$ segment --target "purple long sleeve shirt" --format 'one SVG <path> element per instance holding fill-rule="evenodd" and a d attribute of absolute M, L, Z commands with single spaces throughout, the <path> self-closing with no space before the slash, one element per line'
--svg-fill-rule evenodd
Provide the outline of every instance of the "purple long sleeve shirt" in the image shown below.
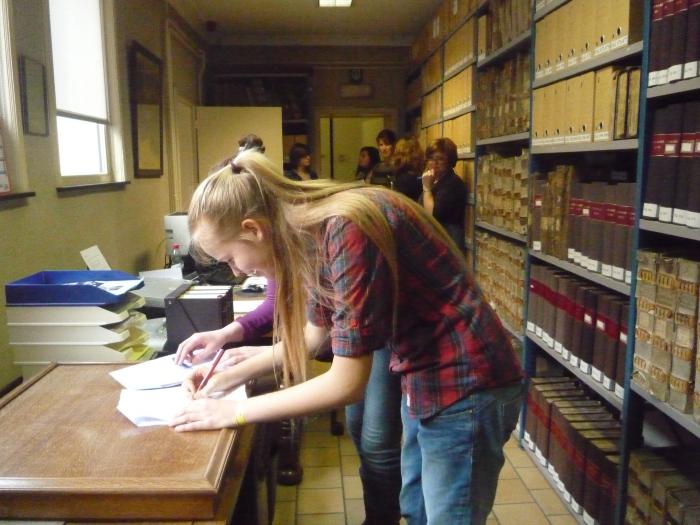
<path fill-rule="evenodd" d="M 243 342 L 253 340 L 263 336 L 271 331 L 273 324 L 276 289 L 275 281 L 268 279 L 265 300 L 256 309 L 236 320 L 243 326 L 244 335 Z"/>

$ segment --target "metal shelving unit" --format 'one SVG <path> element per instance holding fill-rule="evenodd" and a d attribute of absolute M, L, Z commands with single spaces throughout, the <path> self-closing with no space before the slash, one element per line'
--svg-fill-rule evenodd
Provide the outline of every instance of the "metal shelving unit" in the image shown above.
<path fill-rule="evenodd" d="M 529 42 L 531 35 L 531 30 L 524 32 L 512 40 L 512 41 L 498 49 L 492 53 L 477 61 L 477 68 L 481 69 L 482 68 L 497 62 L 507 57 L 514 52 L 523 47 Z"/>
<path fill-rule="evenodd" d="M 521 244 L 527 244 L 527 236 L 518 234 L 510 231 L 506 229 L 496 226 L 486 222 L 478 220 L 474 222 L 476 227 L 488 231 L 517 242 Z"/>
<path fill-rule="evenodd" d="M 624 48 L 620 48 L 597 56 L 571 67 L 563 69 L 563 70 L 534 80 L 531 88 L 536 89 L 556 82 L 568 78 L 617 62 L 628 59 L 641 54 L 643 47 L 643 42 L 637 42 Z"/>
<path fill-rule="evenodd" d="M 631 390 L 644 399 L 645 402 L 653 406 L 661 412 L 700 439 L 700 424 L 694 421 L 691 415 L 682 413 L 676 410 L 668 404 L 657 399 L 634 382 L 631 382 Z"/>
<path fill-rule="evenodd" d="M 618 410 L 622 410 L 623 400 L 616 395 L 613 391 L 608 390 L 600 383 L 594 379 L 591 375 L 584 372 L 566 360 L 558 353 L 554 349 L 549 347 L 541 338 L 530 332 L 526 332 L 526 337 L 535 344 L 542 350 L 555 360 L 570 373 L 574 375 L 583 383 L 603 399 Z"/>
<path fill-rule="evenodd" d="M 443 114 L 442 121 L 450 120 L 469 113 L 476 111 L 476 106 L 472 104 L 460 110 L 450 114 L 446 115 L 443 110 Z"/>
<path fill-rule="evenodd" d="M 577 265 L 554 257 L 530 250 L 529 253 L 531 257 L 574 274 L 591 282 L 599 285 L 624 295 L 630 296 L 630 285 L 588 270 Z"/>
<path fill-rule="evenodd" d="M 552 154 L 575 153 L 579 153 L 603 151 L 623 151 L 628 150 L 632 151 L 638 148 L 638 139 L 625 139 L 623 140 L 618 140 L 599 142 L 576 143 L 549 145 L 533 145 L 531 149 L 531 154 Z"/>
<path fill-rule="evenodd" d="M 537 4 L 541 3 L 539 2 L 536 3 L 536 9 L 534 14 L 533 19 L 536 22 L 557 9 L 570 1 L 571 0 L 552 0 L 547 2 L 545 6 L 537 9 Z"/>
<path fill-rule="evenodd" d="M 690 92 L 691 91 L 700 90 L 700 76 L 697 77 L 668 84 L 649 88 L 647 92 L 647 97 L 648 99 L 673 95 Z"/>
<path fill-rule="evenodd" d="M 465 63 L 449 71 L 448 73 L 444 74 L 443 82 L 448 80 L 456 76 L 463 71 L 476 63 L 476 59 L 472 58 Z"/>
<path fill-rule="evenodd" d="M 483 146 L 490 145 L 507 143 L 512 142 L 524 142 L 528 141 L 530 137 L 529 132 L 523 132 L 514 134 L 484 139 L 480 139 L 476 141 L 476 146 Z"/>
<path fill-rule="evenodd" d="M 700 241 L 700 229 L 695 229 L 680 225 L 649 220 L 640 219 L 639 226 L 641 230 L 653 232 L 690 240 Z"/>

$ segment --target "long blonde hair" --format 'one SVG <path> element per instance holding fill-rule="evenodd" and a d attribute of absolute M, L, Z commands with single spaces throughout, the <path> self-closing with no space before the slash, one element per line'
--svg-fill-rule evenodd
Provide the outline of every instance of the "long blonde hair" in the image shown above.
<path fill-rule="evenodd" d="M 222 242 L 235 239 L 240 233 L 241 222 L 247 218 L 264 219 L 270 226 L 277 297 L 273 334 L 273 341 L 282 341 L 285 349 L 283 361 L 283 379 L 285 385 L 306 380 L 305 364 L 308 358 L 303 333 L 306 317 L 307 287 L 311 288 L 319 301 L 328 306 L 332 299 L 332 291 L 324 288 L 319 281 L 320 268 L 325 259 L 317 237 L 321 224 L 330 217 L 338 216 L 346 218 L 358 226 L 378 248 L 388 263 L 392 277 L 394 304 L 394 328 L 396 324 L 398 292 L 398 270 L 395 239 L 388 221 L 372 197 L 378 193 L 384 192 L 396 199 L 404 199 L 399 195 L 384 188 L 356 183 L 337 183 L 325 180 L 299 182 L 286 179 L 268 158 L 258 152 L 246 151 L 237 156 L 233 163 L 207 177 L 194 192 L 188 214 L 189 227 L 192 234 L 193 254 L 201 260 L 209 257 L 198 247 L 197 228 L 205 220 Z M 405 198 L 406 203 L 425 219 L 436 225 L 439 233 L 458 254 L 457 249 L 442 228 L 417 205 Z"/>

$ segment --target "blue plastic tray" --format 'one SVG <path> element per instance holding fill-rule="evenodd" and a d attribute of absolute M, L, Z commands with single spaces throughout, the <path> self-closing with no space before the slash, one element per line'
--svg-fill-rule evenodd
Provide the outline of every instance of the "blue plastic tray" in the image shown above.
<path fill-rule="evenodd" d="M 102 305 L 117 303 L 123 299 L 128 290 L 141 287 L 144 283 L 140 278 L 121 271 L 75 271 L 68 270 L 64 271 L 43 271 L 6 284 L 5 288 L 6 302 L 8 306 L 23 306 L 69 305 L 73 306 Z M 99 283 L 106 283 L 110 281 L 130 281 L 136 281 L 133 286 L 120 290 L 116 293 L 99 287 Z"/>

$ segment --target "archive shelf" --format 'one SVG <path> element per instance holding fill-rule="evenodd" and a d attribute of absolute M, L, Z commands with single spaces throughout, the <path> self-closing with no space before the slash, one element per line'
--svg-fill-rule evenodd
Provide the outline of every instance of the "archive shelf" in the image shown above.
<path fill-rule="evenodd" d="M 588 270 L 577 265 L 563 260 L 531 250 L 529 250 L 530 256 L 551 265 L 567 271 L 594 283 L 627 296 L 630 296 L 630 285 Z"/>
<path fill-rule="evenodd" d="M 694 421 L 691 415 L 682 413 L 674 409 L 666 403 L 658 400 L 640 386 L 633 382 L 631 382 L 631 389 L 634 393 L 643 398 L 645 402 L 653 406 L 661 412 L 700 439 L 700 424 Z"/>
<path fill-rule="evenodd" d="M 545 2 L 541 0 L 536 2 L 535 11 L 533 18 L 535 22 L 543 18 L 560 7 L 569 2 L 571 0 L 554 0 L 550 1 L 543 7 L 536 7 Z"/>
<path fill-rule="evenodd" d="M 622 140 L 617 140 L 598 142 L 576 143 L 549 145 L 533 145 L 531 148 L 531 154 L 551 154 L 574 153 L 580 153 L 602 151 L 615 151 L 636 150 L 638 147 L 638 139 L 624 139 Z"/>
<path fill-rule="evenodd" d="M 694 229 L 686 226 L 667 223 L 650 220 L 640 219 L 639 224 L 640 230 L 648 231 L 696 241 L 700 241 L 700 229 Z"/>
<path fill-rule="evenodd" d="M 652 87 L 647 90 L 647 99 L 673 95 L 690 92 L 691 91 L 700 90 L 700 77 L 697 77 L 680 81 L 664 85 Z"/>
<path fill-rule="evenodd" d="M 491 224 L 486 222 L 477 220 L 475 222 L 475 226 L 481 229 L 488 231 L 517 242 L 521 244 L 527 244 L 527 237 L 497 226 Z"/>
<path fill-rule="evenodd" d="M 513 53 L 521 48 L 526 46 L 530 41 L 531 34 L 531 30 L 526 30 L 507 44 L 498 49 L 494 52 L 477 61 L 477 68 L 481 69 L 508 57 Z"/>
<path fill-rule="evenodd" d="M 529 132 L 523 132 L 514 134 L 482 139 L 476 141 L 477 146 L 483 146 L 515 142 L 525 142 L 529 140 Z"/>
<path fill-rule="evenodd" d="M 446 81 L 456 76 L 463 71 L 476 63 L 476 59 L 473 58 L 458 66 L 459 67 L 454 67 L 444 74 L 443 81 Z"/>
<path fill-rule="evenodd" d="M 507 323 L 501 319 L 501 323 L 506 330 L 516 339 L 522 343 L 524 342 L 524 336 L 522 331 L 518 331 L 512 327 Z"/>
<path fill-rule="evenodd" d="M 453 113 L 447 114 L 443 111 L 443 121 L 453 119 L 466 114 L 476 111 L 476 106 L 472 104 L 472 105 L 466 107 Z"/>
<path fill-rule="evenodd" d="M 622 410 L 623 400 L 617 396 L 614 392 L 607 389 L 600 383 L 594 379 L 591 375 L 584 372 L 566 360 L 558 353 L 554 349 L 549 347 L 541 338 L 530 332 L 526 332 L 526 337 L 535 344 L 542 350 L 555 360 L 570 373 L 574 375 L 583 383 L 592 390 L 599 396 L 611 405 L 620 410 Z"/>
<path fill-rule="evenodd" d="M 616 62 L 628 59 L 641 54 L 644 42 L 640 41 L 623 48 L 618 49 L 605 53 L 581 63 L 563 70 L 534 80 L 532 87 L 534 89 L 566 79 Z"/>
<path fill-rule="evenodd" d="M 549 484 L 557 495 L 560 495 L 557 485 L 552 476 L 547 469 L 541 465 L 538 459 L 532 451 L 527 446 L 523 446 L 521 442 L 520 447 L 528 455 L 533 463 Z M 583 519 L 582 515 L 575 512 L 569 503 L 568 503 L 560 496 L 562 502 L 569 511 L 576 522 L 580 525 L 587 525 Z"/>
<path fill-rule="evenodd" d="M 475 159 L 475 153 L 473 152 L 468 152 L 466 153 L 462 153 L 458 155 L 458 159 L 461 160 L 471 160 Z"/>
<path fill-rule="evenodd" d="M 440 81 L 435 83 L 422 91 L 422 96 L 428 95 L 428 94 L 442 86 L 443 82 L 442 80 Z"/>

